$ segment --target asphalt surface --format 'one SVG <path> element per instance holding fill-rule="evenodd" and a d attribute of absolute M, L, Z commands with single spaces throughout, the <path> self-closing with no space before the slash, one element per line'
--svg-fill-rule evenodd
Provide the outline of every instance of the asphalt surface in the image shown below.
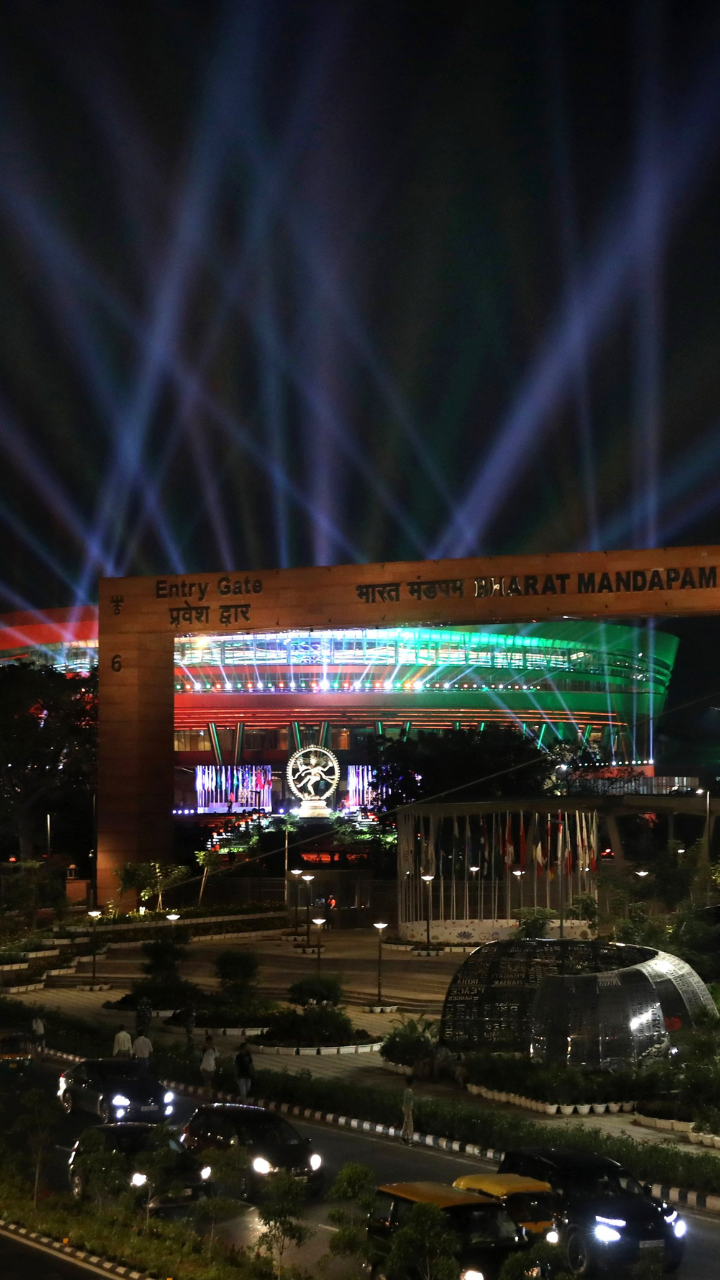
<path fill-rule="evenodd" d="M 365 1164 L 373 1170 L 379 1183 L 398 1181 L 431 1179 L 449 1183 L 462 1174 L 479 1167 L 482 1162 L 460 1155 L 418 1147 L 409 1149 L 390 1139 L 371 1136 L 319 1124 L 292 1121 L 300 1132 L 311 1139 L 315 1148 L 322 1156 L 328 1187 L 341 1166 L 350 1161 Z M 678 1275 L 684 1280 L 717 1280 L 720 1275 L 720 1221 L 703 1214 L 683 1213 L 688 1222 L 688 1236 L 684 1262 Z M 89 1275 L 87 1270 L 32 1250 L 32 1267 L 28 1265 L 28 1248 L 0 1236 L 0 1275 L 3 1280 L 36 1280 L 64 1280 Z M 55 1147 L 48 1172 L 48 1181 L 57 1190 L 67 1189 L 67 1161 L 70 1150 L 79 1133 L 93 1121 L 91 1116 L 74 1114 L 69 1117 L 59 1114 Z M 321 1199 L 309 1202 L 307 1220 L 315 1234 L 299 1255 L 288 1251 L 285 1262 L 299 1261 L 311 1268 L 327 1250 L 332 1228 L 327 1219 L 327 1205 Z M 257 1240 L 261 1227 L 254 1206 L 239 1206 L 238 1217 L 224 1226 L 223 1233 L 239 1245 L 253 1245 Z M 45 1064 L 32 1082 L 54 1093 L 60 1069 Z M 174 1121 L 182 1125 L 194 1110 L 195 1102 L 178 1097 Z"/>

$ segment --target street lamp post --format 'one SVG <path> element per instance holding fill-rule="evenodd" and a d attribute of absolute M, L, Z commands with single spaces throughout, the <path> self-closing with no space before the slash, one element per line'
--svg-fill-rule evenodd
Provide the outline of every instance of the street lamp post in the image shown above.
<path fill-rule="evenodd" d="M 294 932 L 296 938 L 299 931 L 299 882 L 297 878 L 302 875 L 302 868 L 295 868 L 290 872 L 295 878 L 295 901 L 294 905 L 295 909 L 294 918 Z"/>
<path fill-rule="evenodd" d="M 326 922 L 324 918 L 320 917 L 318 918 L 313 918 L 313 922 L 317 928 L 318 932 L 317 939 L 317 976 L 320 977 L 321 965 L 321 932 L 322 928 Z"/>
<path fill-rule="evenodd" d="M 476 906 L 475 915 L 477 919 L 481 919 L 480 900 L 480 884 L 478 878 L 475 879 L 476 887 Z M 479 865 L 470 865 L 469 870 L 475 878 L 480 870 Z M 484 891 L 484 885 L 483 887 L 483 893 Z"/>
<path fill-rule="evenodd" d="M 431 939 L 431 924 L 432 902 L 432 882 L 435 876 L 431 874 L 426 874 L 421 877 L 427 886 L 427 950 L 430 951 Z"/>
<path fill-rule="evenodd" d="M 377 995 L 378 1006 L 382 1006 L 382 956 L 383 930 L 387 927 L 387 923 L 375 923 L 374 927 L 378 930 L 378 972 Z"/>
<path fill-rule="evenodd" d="M 96 935 L 96 921 L 102 915 L 101 911 L 97 909 L 87 912 L 92 921 L 92 982 L 95 983 L 96 977 L 96 954 L 97 950 Z"/>
<path fill-rule="evenodd" d="M 310 932 L 310 926 L 311 896 L 310 885 L 315 876 L 306 873 L 302 875 L 302 879 L 306 883 L 308 893 L 306 909 L 306 945 L 309 951 L 311 945 Z"/>

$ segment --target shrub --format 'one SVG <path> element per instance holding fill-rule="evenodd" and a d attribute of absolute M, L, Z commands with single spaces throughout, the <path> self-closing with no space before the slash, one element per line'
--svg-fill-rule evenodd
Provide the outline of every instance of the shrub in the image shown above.
<path fill-rule="evenodd" d="M 257 975 L 259 967 L 259 958 L 254 952 L 240 949 L 229 949 L 219 953 L 215 962 L 216 973 L 223 988 L 232 988 L 236 990 L 247 990 L 253 983 Z"/>
<path fill-rule="evenodd" d="M 535 907 L 523 909 L 517 912 L 519 921 L 517 936 L 526 939 L 533 939 L 545 937 L 549 921 L 556 917 L 556 912 L 552 909 Z"/>
<path fill-rule="evenodd" d="M 305 1007 L 312 1005 L 324 1005 L 337 1006 L 343 1003 L 345 997 L 345 993 L 339 979 L 333 976 L 309 976 L 301 979 L 290 987 L 288 993 L 289 1000 L 293 1003 Z"/>
<path fill-rule="evenodd" d="M 437 1030 L 436 1024 L 421 1018 L 417 1019 L 407 1018 L 386 1037 L 380 1051 L 381 1055 L 389 1061 L 401 1065 L 413 1067 L 423 1059 L 433 1059 L 436 1050 Z"/>
<path fill-rule="evenodd" d="M 353 1043 L 358 1037 L 350 1019 L 343 1011 L 333 1007 L 309 1005 L 302 1013 L 293 1009 L 281 1010 L 271 1015 L 268 1021 L 267 1031 L 263 1034 L 262 1039 L 271 1044 L 306 1046 L 335 1045 Z"/>

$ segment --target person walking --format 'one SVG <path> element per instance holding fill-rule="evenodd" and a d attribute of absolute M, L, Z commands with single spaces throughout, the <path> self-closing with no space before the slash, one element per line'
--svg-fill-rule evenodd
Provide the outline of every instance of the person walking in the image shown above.
<path fill-rule="evenodd" d="M 36 1014 L 32 1022 L 32 1028 L 34 1048 L 37 1054 L 42 1055 L 45 1049 L 45 1028 L 44 1023 L 40 1015 Z"/>
<path fill-rule="evenodd" d="M 123 1024 L 119 1028 L 114 1038 L 113 1051 L 113 1055 L 122 1058 L 130 1058 L 132 1051 L 132 1041 L 130 1035 Z"/>
<path fill-rule="evenodd" d="M 153 1049 L 152 1043 L 147 1036 L 143 1032 L 137 1036 L 132 1046 L 132 1055 L 147 1069 L 149 1069 L 149 1062 Z"/>
<path fill-rule="evenodd" d="M 414 1098 L 413 1092 L 408 1083 L 408 1087 L 404 1091 L 402 1104 L 403 1124 L 401 1134 L 401 1140 L 408 1145 L 412 1145 L 414 1132 L 413 1110 Z"/>
<path fill-rule="evenodd" d="M 235 1059 L 235 1069 L 239 1096 L 245 1101 L 251 1091 L 254 1072 L 252 1055 L 246 1041 L 243 1039 L 240 1044 Z"/>
<path fill-rule="evenodd" d="M 207 1036 L 205 1043 L 205 1048 L 200 1067 L 204 1085 L 212 1094 L 212 1089 L 218 1054 L 211 1037 Z"/>

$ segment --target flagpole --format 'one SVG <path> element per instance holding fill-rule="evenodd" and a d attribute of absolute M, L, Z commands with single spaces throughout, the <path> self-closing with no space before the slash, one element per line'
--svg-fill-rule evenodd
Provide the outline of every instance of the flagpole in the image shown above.
<path fill-rule="evenodd" d="M 564 885 L 563 862 L 563 835 L 562 818 L 559 814 L 558 849 L 559 887 L 559 937 L 564 939 Z"/>

